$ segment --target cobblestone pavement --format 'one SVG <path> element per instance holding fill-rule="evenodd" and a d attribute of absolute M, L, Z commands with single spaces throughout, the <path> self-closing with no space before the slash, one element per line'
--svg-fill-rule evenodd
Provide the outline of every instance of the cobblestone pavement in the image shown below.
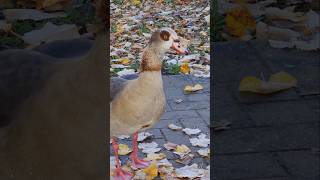
<path fill-rule="evenodd" d="M 219 132 L 212 132 L 214 148 L 212 162 L 214 176 L 219 180 L 243 180 L 311 180 L 319 179 L 319 124 L 320 110 L 319 106 L 320 94 L 319 64 L 320 64 L 319 54 L 315 52 L 305 52 L 294 50 L 283 50 L 271 48 L 266 42 L 238 42 L 218 43 L 214 44 L 213 69 L 215 82 L 213 96 L 213 117 L 215 121 L 226 119 L 232 122 L 231 129 Z M 298 79 L 298 87 L 276 94 L 264 96 L 245 94 L 239 94 L 238 87 L 240 80 L 245 76 L 251 75 L 261 77 L 261 73 L 267 80 L 270 74 L 280 71 L 286 71 Z"/>
<path fill-rule="evenodd" d="M 168 159 L 176 169 L 185 165 L 174 162 L 179 157 L 162 147 L 167 141 L 175 143 L 187 145 L 192 151 L 195 157 L 189 164 L 196 163 L 201 167 L 206 168 L 209 164 L 209 159 L 200 157 L 196 152 L 200 148 L 192 147 L 189 141 L 189 137 L 181 131 L 173 131 L 168 128 L 169 123 L 173 123 L 182 127 L 197 128 L 209 136 L 209 121 L 210 83 L 209 79 L 199 78 L 186 75 L 172 75 L 168 76 L 163 76 L 163 80 L 167 103 L 166 110 L 159 123 L 155 125 L 152 129 L 146 130 L 154 135 L 150 140 L 146 140 L 145 142 L 149 142 L 153 141 L 157 142 L 162 149 L 160 152 L 165 153 Z M 183 90 L 185 85 L 193 85 L 198 83 L 204 86 L 204 90 L 190 94 L 184 94 Z M 131 147 L 131 142 L 130 138 L 125 140 L 119 140 L 120 143 L 127 144 Z M 128 156 L 121 156 L 120 158 L 123 163 L 129 161 Z M 174 101 L 178 98 L 184 100 L 178 104 Z M 145 157 L 146 155 L 140 152 L 140 157 Z M 110 151 L 113 155 L 112 147 Z"/>

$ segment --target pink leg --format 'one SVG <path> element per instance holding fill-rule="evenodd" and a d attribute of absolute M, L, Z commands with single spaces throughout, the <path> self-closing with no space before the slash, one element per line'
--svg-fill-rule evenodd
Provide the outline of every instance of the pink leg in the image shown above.
<path fill-rule="evenodd" d="M 133 145 L 133 151 L 131 156 L 132 162 L 132 166 L 136 168 L 145 168 L 149 166 L 150 164 L 150 162 L 142 160 L 141 161 L 138 157 L 138 141 L 137 143 L 138 136 L 138 132 L 137 132 L 133 134 L 133 139 L 132 137 Z"/>
<path fill-rule="evenodd" d="M 119 157 L 118 153 L 119 147 L 118 143 L 117 142 L 116 138 L 112 138 L 112 144 L 116 160 L 116 171 L 114 176 L 114 180 L 130 180 L 134 177 L 133 176 L 132 174 L 121 169 Z"/>

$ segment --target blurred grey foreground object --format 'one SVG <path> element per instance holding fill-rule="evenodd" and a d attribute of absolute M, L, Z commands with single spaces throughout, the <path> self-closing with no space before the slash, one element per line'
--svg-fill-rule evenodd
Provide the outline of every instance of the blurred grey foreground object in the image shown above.
<path fill-rule="evenodd" d="M 93 41 L 88 39 L 74 39 L 70 40 L 56 41 L 41 45 L 34 49 L 35 52 L 23 50 L 6 50 L 0 51 L 0 123 L 0 127 L 4 126 L 9 124 L 15 111 L 16 111 L 17 106 L 39 90 L 43 85 L 44 81 L 50 77 L 50 75 L 56 70 L 53 68 L 46 68 L 49 66 L 53 66 L 57 63 L 62 62 L 69 59 L 58 59 L 61 58 L 70 58 L 70 59 L 82 56 L 88 53 L 92 45 Z"/>
<path fill-rule="evenodd" d="M 34 50 L 56 58 L 72 58 L 82 56 L 86 54 L 91 47 L 93 42 L 93 40 L 85 39 L 75 39 L 71 40 L 61 40 L 48 43 L 39 46 L 34 49 Z"/>

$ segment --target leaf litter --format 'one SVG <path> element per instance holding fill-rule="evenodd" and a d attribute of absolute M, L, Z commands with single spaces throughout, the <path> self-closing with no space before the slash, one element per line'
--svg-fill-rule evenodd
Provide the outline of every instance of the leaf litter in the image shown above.
<path fill-rule="evenodd" d="M 218 0 L 219 12 L 221 19 L 216 23 L 218 31 L 221 35 L 220 39 L 215 41 L 240 39 L 246 41 L 254 39 L 265 40 L 274 48 L 294 48 L 305 51 L 314 51 L 319 50 L 320 46 L 319 40 L 320 26 L 319 6 L 315 5 L 316 0 L 311 0 L 307 6 L 302 6 L 306 3 L 302 0 L 288 1 L 264 0 L 258 1 L 240 1 Z"/>
<path fill-rule="evenodd" d="M 210 77 L 210 70 L 208 67 L 210 63 L 209 53 L 210 55 L 209 20 L 210 8 L 208 7 L 208 1 L 203 0 L 197 1 L 193 1 L 186 3 L 178 3 L 178 1 L 130 1 L 126 0 L 120 1 L 113 0 L 110 7 L 111 33 L 111 44 L 110 48 L 111 56 L 114 60 L 111 63 L 111 76 L 121 76 L 125 73 L 139 73 L 139 61 L 141 58 L 143 50 L 147 45 L 152 32 L 161 27 L 172 27 L 180 37 L 181 46 L 188 47 L 190 55 L 183 57 L 174 53 L 170 53 L 164 57 L 163 74 L 189 74 L 204 78 Z M 113 66 L 113 64 L 122 64 L 120 58 L 129 58 L 130 62 L 128 67 L 120 66 Z M 120 74 L 116 72 L 125 71 Z"/>

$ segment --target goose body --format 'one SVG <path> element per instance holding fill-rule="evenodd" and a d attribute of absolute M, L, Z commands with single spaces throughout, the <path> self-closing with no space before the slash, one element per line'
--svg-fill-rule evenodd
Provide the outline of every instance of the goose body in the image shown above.
<path fill-rule="evenodd" d="M 142 72 L 137 79 L 133 80 L 124 80 L 120 78 L 112 78 L 111 81 L 110 92 L 117 90 L 117 93 L 111 94 L 111 99 L 113 99 L 110 105 L 110 135 L 113 136 L 126 135 L 130 135 L 138 131 L 144 130 L 150 128 L 159 121 L 161 116 L 164 111 L 165 107 L 165 97 L 164 93 L 161 72 L 154 71 L 156 72 L 150 71 L 152 72 Z"/>

